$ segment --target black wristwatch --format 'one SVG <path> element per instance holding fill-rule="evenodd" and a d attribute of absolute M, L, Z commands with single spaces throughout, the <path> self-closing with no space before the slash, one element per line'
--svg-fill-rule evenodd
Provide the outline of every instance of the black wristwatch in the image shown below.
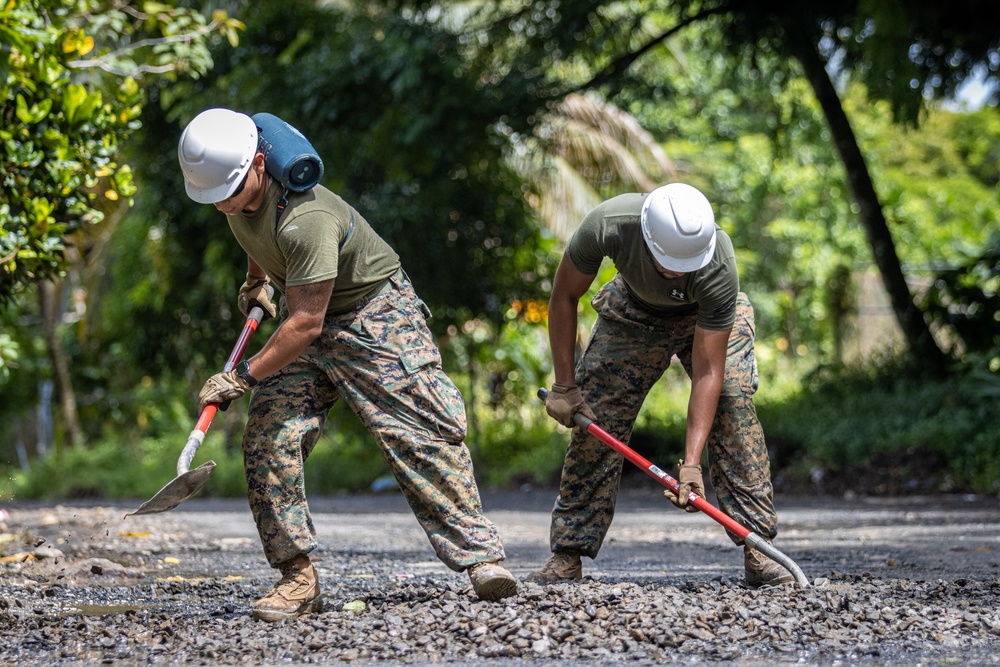
<path fill-rule="evenodd" d="M 236 374 L 244 380 L 248 385 L 252 387 L 258 384 L 258 380 L 250 373 L 249 363 L 245 360 L 241 360 L 235 368 Z"/>

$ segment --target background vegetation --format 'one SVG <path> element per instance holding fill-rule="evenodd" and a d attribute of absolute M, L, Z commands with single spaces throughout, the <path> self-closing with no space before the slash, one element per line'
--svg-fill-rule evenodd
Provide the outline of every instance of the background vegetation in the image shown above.
<path fill-rule="evenodd" d="M 326 184 L 352 202 L 396 248 L 419 293 L 428 301 L 447 370 L 458 381 L 469 407 L 471 449 L 484 486 L 550 485 L 557 477 L 567 434 L 545 415 L 534 393 L 550 381 L 544 311 L 552 273 L 574 224 L 603 197 L 682 179 L 705 189 L 737 248 L 742 284 L 756 306 L 761 388 L 758 397 L 779 490 L 830 493 L 995 492 L 1000 488 L 1000 257 L 1000 112 L 996 107 L 997 38 L 987 3 L 966 2 L 944 22 L 934 5 L 880 10 L 863 3 L 817 3 L 798 14 L 759 3 L 549 2 L 460 3 L 307 1 L 146 5 L 68 0 L 12 2 L 0 13 L 4 180 L 0 219 L 0 498 L 65 497 L 147 498 L 173 477 L 177 455 L 194 423 L 197 390 L 221 365 L 242 324 L 234 303 L 246 262 L 219 213 L 186 199 L 176 164 L 176 140 L 189 118 L 210 105 L 275 113 L 302 129 L 324 157 Z M 306 473 L 311 494 L 370 488 L 386 472 L 379 451 L 352 414 L 339 405 Z M 672 367 L 645 404 L 632 444 L 662 466 L 675 459 L 682 446 L 688 380 Z M 224 496 L 244 493 L 240 444 L 246 402 L 217 416 L 197 460 L 218 461 L 207 492 Z M 986 85 L 986 104 L 963 107 L 954 91 L 972 77 Z M 258 347 L 275 324 L 268 322 L 250 346 Z M 594 318 L 585 300 L 580 307 L 585 328 Z M 595 289 L 615 271 L 606 265 Z"/>

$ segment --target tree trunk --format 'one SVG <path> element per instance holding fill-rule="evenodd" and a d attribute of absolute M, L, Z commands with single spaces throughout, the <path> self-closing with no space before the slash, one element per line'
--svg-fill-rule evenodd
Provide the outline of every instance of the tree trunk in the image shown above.
<path fill-rule="evenodd" d="M 934 339 L 921 311 L 916 305 L 907 285 L 883 211 L 864 158 L 836 90 L 815 47 L 805 39 L 791 41 L 795 56 L 802 66 L 827 119 L 835 144 L 845 167 L 849 186 L 860 210 L 860 216 L 878 268 L 898 322 L 914 356 L 931 372 L 944 372 L 948 360 Z"/>
<path fill-rule="evenodd" d="M 65 427 L 65 440 L 67 445 L 71 446 L 80 441 L 82 433 L 77 414 L 77 404 L 71 382 L 67 359 L 62 349 L 58 336 L 59 310 L 56 285 L 48 280 L 37 283 L 39 303 L 42 317 L 43 333 L 53 371 L 53 377 Z M 58 443 L 56 447 L 58 453 Z"/>

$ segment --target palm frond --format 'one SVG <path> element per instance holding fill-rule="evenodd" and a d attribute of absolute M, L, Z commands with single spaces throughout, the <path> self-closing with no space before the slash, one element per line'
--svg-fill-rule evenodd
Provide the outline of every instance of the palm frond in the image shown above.
<path fill-rule="evenodd" d="M 676 179 L 677 168 L 655 140 L 632 115 L 593 93 L 568 95 L 543 118 L 532 137 L 519 146 L 512 161 L 532 187 L 528 201 L 544 225 L 564 244 L 568 240 L 584 216 L 606 196 L 626 192 L 646 192 L 665 182 Z"/>

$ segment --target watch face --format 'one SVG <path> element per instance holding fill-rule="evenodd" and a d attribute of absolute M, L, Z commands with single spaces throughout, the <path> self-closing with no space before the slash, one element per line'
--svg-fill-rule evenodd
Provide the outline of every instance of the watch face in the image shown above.
<path fill-rule="evenodd" d="M 239 376 L 252 386 L 256 385 L 257 381 L 251 374 L 248 363 L 245 359 L 236 366 L 235 371 L 238 376 Z"/>

